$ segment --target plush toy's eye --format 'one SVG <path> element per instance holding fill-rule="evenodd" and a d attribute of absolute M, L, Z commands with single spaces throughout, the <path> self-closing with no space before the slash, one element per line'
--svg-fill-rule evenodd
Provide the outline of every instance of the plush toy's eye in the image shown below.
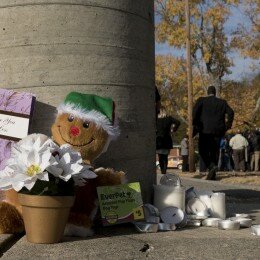
<path fill-rule="evenodd" d="M 68 118 L 68 121 L 71 122 L 74 120 L 74 116 L 72 115 L 71 114 Z"/>
<path fill-rule="evenodd" d="M 83 124 L 84 129 L 85 128 L 88 128 L 89 126 L 89 122 L 85 121 Z"/>

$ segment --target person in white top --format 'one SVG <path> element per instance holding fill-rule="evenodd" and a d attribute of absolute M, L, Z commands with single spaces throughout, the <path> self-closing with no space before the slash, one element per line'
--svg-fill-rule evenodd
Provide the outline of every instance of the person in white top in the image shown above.
<path fill-rule="evenodd" d="M 230 140 L 229 144 L 233 151 L 233 157 L 236 171 L 245 171 L 245 149 L 247 148 L 248 144 L 248 142 L 246 138 L 238 131 L 236 135 L 230 139 Z"/>
<path fill-rule="evenodd" d="M 185 135 L 181 142 L 181 148 L 182 164 L 182 172 L 187 172 L 189 171 L 188 158 L 189 151 L 188 142 L 188 135 Z"/>

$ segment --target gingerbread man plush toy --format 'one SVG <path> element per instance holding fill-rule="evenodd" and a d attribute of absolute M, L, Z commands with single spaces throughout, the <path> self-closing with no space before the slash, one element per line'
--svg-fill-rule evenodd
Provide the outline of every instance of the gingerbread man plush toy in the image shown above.
<path fill-rule="evenodd" d="M 106 151 L 111 141 L 116 139 L 119 135 L 119 128 L 115 121 L 115 109 L 114 102 L 109 98 L 103 98 L 99 96 L 79 93 L 77 92 L 70 92 L 67 96 L 62 104 L 57 108 L 58 114 L 51 130 L 53 139 L 58 145 L 68 144 L 77 151 L 80 152 L 85 164 L 92 165 L 94 160 L 104 152 Z M 68 223 L 65 231 L 65 235 L 72 236 L 78 236 L 85 237 L 93 234 L 92 228 L 94 219 L 98 208 L 96 187 L 107 185 L 115 185 L 125 182 L 125 176 L 123 172 L 117 172 L 111 169 L 98 168 L 94 170 L 97 176 L 95 179 L 87 179 L 85 186 L 77 187 L 75 202 L 70 214 Z M 6 194 L 7 202 L 0 202 L 0 233 L 18 233 L 23 231 L 22 215 L 16 195 L 13 192 Z"/>
<path fill-rule="evenodd" d="M 80 152 L 85 163 L 92 165 L 94 160 L 104 152 L 106 151 L 111 141 L 116 139 L 120 133 L 119 128 L 115 121 L 115 106 L 113 101 L 109 98 L 104 98 L 94 95 L 84 94 L 76 92 L 71 92 L 65 99 L 64 103 L 57 108 L 58 114 L 55 122 L 52 127 L 52 133 L 54 141 L 60 145 L 65 144 L 69 144 L 76 150 Z M 87 236 L 92 234 L 91 226 L 97 210 L 97 200 L 96 187 L 99 186 L 121 184 L 124 180 L 124 172 L 115 172 L 115 170 L 100 168 L 95 170 L 97 178 L 88 180 L 85 186 L 77 188 L 76 199 L 74 206 L 71 211 L 68 224 L 65 231 L 65 235 L 83 236 Z"/>

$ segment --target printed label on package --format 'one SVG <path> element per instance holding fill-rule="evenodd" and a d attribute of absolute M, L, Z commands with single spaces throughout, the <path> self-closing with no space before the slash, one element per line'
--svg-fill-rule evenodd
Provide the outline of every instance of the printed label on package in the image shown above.
<path fill-rule="evenodd" d="M 97 189 L 102 219 L 103 225 L 110 225 L 130 222 L 144 219 L 143 203 L 141 193 L 140 184 L 137 182 L 131 183 L 112 186 L 108 186 L 98 187 Z"/>

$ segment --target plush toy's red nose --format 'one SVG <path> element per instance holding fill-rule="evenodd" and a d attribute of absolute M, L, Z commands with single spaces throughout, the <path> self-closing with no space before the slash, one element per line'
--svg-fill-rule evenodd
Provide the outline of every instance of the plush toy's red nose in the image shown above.
<path fill-rule="evenodd" d="M 80 132 L 79 128 L 75 126 L 71 126 L 70 131 L 71 135 L 76 136 L 78 136 Z"/>

